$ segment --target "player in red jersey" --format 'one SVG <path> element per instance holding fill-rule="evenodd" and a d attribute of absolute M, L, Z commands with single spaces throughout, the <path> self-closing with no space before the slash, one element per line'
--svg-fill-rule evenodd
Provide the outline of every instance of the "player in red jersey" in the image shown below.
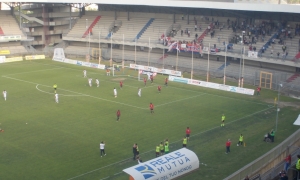
<path fill-rule="evenodd" d="M 120 110 L 117 110 L 117 114 L 116 112 L 117 117 L 117 121 L 121 120 L 120 119 L 120 114 L 121 116 Z"/>
<path fill-rule="evenodd" d="M 165 86 L 168 86 L 168 78 L 165 78 Z"/>
<path fill-rule="evenodd" d="M 191 131 L 189 127 L 187 127 L 186 132 L 186 136 L 188 142 L 189 140 L 189 139 Z"/>
<path fill-rule="evenodd" d="M 161 91 L 161 86 L 159 86 L 157 87 L 159 94 Z"/>
<path fill-rule="evenodd" d="M 154 113 L 154 106 L 151 102 L 149 106 L 150 108 L 150 112 L 151 114 Z"/>
<path fill-rule="evenodd" d="M 123 86 L 123 82 L 121 81 L 120 81 L 120 86 L 121 90 Z"/>
<path fill-rule="evenodd" d="M 144 78 L 144 86 L 146 86 L 147 78 Z"/>
<path fill-rule="evenodd" d="M 153 75 L 150 75 L 151 85 L 153 82 Z"/>

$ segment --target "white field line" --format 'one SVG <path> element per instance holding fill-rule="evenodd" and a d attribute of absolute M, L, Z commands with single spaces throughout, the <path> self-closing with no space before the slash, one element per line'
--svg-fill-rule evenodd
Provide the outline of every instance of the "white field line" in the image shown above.
<path fill-rule="evenodd" d="M 43 65 L 48 66 L 58 67 L 66 69 L 77 70 L 75 71 L 80 71 L 82 70 L 71 68 L 63 67 L 55 65 L 49 64 L 40 63 L 36 62 L 32 62 L 34 63 Z M 177 87 L 169 86 L 167 86 L 175 89 L 178 89 L 186 91 L 195 92 L 199 93 L 199 91 L 191 90 L 189 90 Z M 230 99 L 237 99 L 235 98 L 234 98 L 223 96 L 213 94 L 207 93 L 206 94 L 213 96 L 214 96 Z M 270 105 L 268 104 L 267 104 L 255 102 L 244 100 L 242 100 L 238 99 L 241 101 L 249 102 L 251 103 L 263 105 Z M 96 74 L 105 76 L 103 75 L 105 74 L 102 74 L 90 72 L 92 74 Z M 155 82 L 154 84 L 156 84 Z"/>
<path fill-rule="evenodd" d="M 119 83 L 117 80 L 116 82 L 104 80 L 100 79 L 100 85 L 101 87 L 101 82 L 106 82 L 114 84 L 119 84 Z M 123 87 L 129 87 L 133 88 L 138 89 L 138 87 L 129 85 L 123 83 Z M 151 87 L 153 86 L 148 86 L 147 87 L 143 87 L 140 89 Z M 83 76 L 76 75 L 76 77 L 81 77 Z"/>
<path fill-rule="evenodd" d="M 114 103 L 123 105 L 136 108 L 139 109 L 145 110 L 149 108 L 143 108 L 136 106 L 135 106 L 128 104 L 119 102 L 106 99 L 97 97 L 95 96 L 85 94 L 77 92 L 64 89 L 60 88 L 62 90 L 77 94 L 84 96 L 85 96 L 101 100 Z M 36 85 L 38 85 L 48 87 L 52 87 L 50 86 L 49 86 L 33 82 L 23 80 L 15 78 L 4 76 L 2 76 L 2 77 L 15 80 L 28 83 Z"/>
<path fill-rule="evenodd" d="M 79 71 L 80 71 L 82 70 L 70 68 L 58 66 L 57 65 L 45 64 L 40 63 L 36 62 L 33 63 L 35 63 L 47 66 L 61 67 L 61 68 L 74 70 Z M 186 91 L 199 93 L 199 91 L 194 90 L 190 90 L 182 88 L 170 86 L 168 86 L 168 87 L 181 90 Z M 237 100 L 236 98 L 235 98 L 224 96 L 214 94 L 206 93 L 208 95 L 224 98 L 230 99 L 234 99 Z M 264 105 L 270 105 L 265 103 L 261 103 L 245 100 L 241 99 L 237 99 L 240 101 L 248 102 L 250 103 Z M 90 74 L 96 74 L 105 76 L 104 75 L 106 74 L 102 74 L 90 72 Z M 157 84 L 158 85 L 157 83 L 153 83 L 153 84 Z"/>
<path fill-rule="evenodd" d="M 186 100 L 189 99 L 195 98 L 206 94 L 205 93 L 198 95 L 194 96 L 181 99 L 177 100 L 162 104 L 156 105 L 156 107 L 162 106 L 173 103 Z"/>
<path fill-rule="evenodd" d="M 38 88 L 39 84 L 37 84 L 36 87 L 37 90 L 41 92 L 53 95 L 56 93 L 52 93 L 45 91 L 44 91 Z M 86 96 L 84 95 L 72 95 L 58 94 L 61 96 Z"/>
<path fill-rule="evenodd" d="M 95 169 L 91 171 L 78 175 L 68 179 L 66 180 L 70 180 L 78 178 L 94 172 L 105 168 L 111 166 L 112 166 L 121 162 L 131 159 L 132 158 L 127 158 L 125 159 L 124 159 L 120 161 L 110 164 L 100 168 Z M 237 119 L 233 121 L 231 121 L 228 123 L 226 123 L 227 125 L 243 119 L 254 115 L 265 111 L 270 109 L 274 107 L 273 106 L 253 113 L 245 116 L 241 118 Z M 200 132 L 196 134 L 191 135 L 190 137 L 193 137 L 198 135 L 201 134 L 205 133 L 212 130 L 220 128 L 220 126 L 215 126 L 217 127 L 214 127 L 210 129 Z M 181 139 L 179 140 L 178 140 L 174 142 L 170 143 L 170 145 L 182 141 L 182 139 Z M 150 150 L 142 153 L 140 154 L 145 154 L 150 152 L 154 150 Z M 102 178 L 101 180 L 103 180 Z"/>
<path fill-rule="evenodd" d="M 224 98 L 237 100 L 246 102 L 251 103 L 263 105 L 268 105 L 270 104 L 262 103 L 254 102 L 246 100 L 234 98 L 220 95 L 213 94 L 207 93 L 205 93 L 205 94 L 218 97 Z M 168 86 L 168 87 L 181 90 L 186 91 L 194 92 L 198 92 L 199 94 L 199 91 L 191 90 L 189 90 L 182 88 L 170 86 Z"/>
<path fill-rule="evenodd" d="M 40 72 L 52 70 L 57 69 L 62 69 L 62 67 L 58 68 L 55 68 L 47 69 L 32 71 L 24 72 L 11 74 L 1 75 L 3 76 L 7 76 L 16 75 L 29 73 Z"/>

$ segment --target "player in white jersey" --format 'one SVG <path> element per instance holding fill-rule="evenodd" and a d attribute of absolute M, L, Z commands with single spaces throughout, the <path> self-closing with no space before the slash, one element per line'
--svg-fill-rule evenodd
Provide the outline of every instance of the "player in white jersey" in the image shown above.
<path fill-rule="evenodd" d="M 92 87 L 92 78 L 89 78 L 88 81 L 90 87 Z"/>
<path fill-rule="evenodd" d="M 83 76 L 84 78 L 87 77 L 87 71 L 85 69 L 83 72 Z"/>
<path fill-rule="evenodd" d="M 138 96 L 141 97 L 141 88 L 138 88 Z"/>
<path fill-rule="evenodd" d="M 7 94 L 6 89 L 5 91 L 4 89 L 3 94 L 4 99 L 6 102 Z"/>
<path fill-rule="evenodd" d="M 117 97 L 117 91 L 115 87 L 114 90 L 113 90 L 115 98 Z"/>
<path fill-rule="evenodd" d="M 97 87 L 99 87 L 99 81 L 96 77 L 95 83 L 96 82 Z"/>
<path fill-rule="evenodd" d="M 55 102 L 58 103 L 59 103 L 58 96 L 57 92 L 56 94 L 55 92 Z"/>

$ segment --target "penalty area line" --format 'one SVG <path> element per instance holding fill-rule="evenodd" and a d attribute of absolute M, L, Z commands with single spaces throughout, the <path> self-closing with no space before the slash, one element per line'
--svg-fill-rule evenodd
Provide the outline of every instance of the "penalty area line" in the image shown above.
<path fill-rule="evenodd" d="M 44 93 L 53 95 L 56 93 L 49 93 L 51 92 L 44 91 L 38 88 L 39 84 L 37 84 L 36 87 L 37 90 Z M 61 96 L 86 96 L 84 95 L 72 95 L 58 94 Z"/>
<path fill-rule="evenodd" d="M 146 110 L 149 108 L 143 108 L 136 106 L 124 103 L 119 102 L 106 99 L 97 97 L 95 96 L 90 95 L 77 92 L 65 89 L 59 88 L 62 90 L 76 94 L 82 95 L 83 96 L 90 97 L 92 98 L 101 100 L 109 102 L 123 105 L 136 108 L 139 109 Z M 37 85 L 48 87 L 52 87 L 50 86 L 41 84 L 33 82 L 23 80 L 19 79 L 6 76 L 2 76 L 2 77 L 18 81 L 23 82 L 24 82 L 36 85 L 39 84 Z"/>

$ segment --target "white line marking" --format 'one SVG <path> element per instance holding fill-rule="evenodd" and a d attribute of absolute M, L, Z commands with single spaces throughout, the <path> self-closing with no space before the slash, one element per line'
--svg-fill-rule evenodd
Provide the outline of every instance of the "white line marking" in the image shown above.
<path fill-rule="evenodd" d="M 40 64 L 47 66 L 61 67 L 61 68 L 74 70 L 79 71 L 80 71 L 82 70 L 70 68 L 64 67 L 48 64 L 44 64 L 36 62 L 33 63 Z M 181 90 L 193 92 L 199 93 L 199 91 L 194 90 L 190 90 L 177 87 L 169 86 L 168 87 Z M 205 93 L 208 95 L 220 97 L 229 99 L 233 99 L 238 100 L 235 98 L 225 96 L 215 95 L 216 94 Z M 248 102 L 256 104 L 265 105 L 270 105 L 268 104 L 255 102 L 241 99 L 238 99 L 240 101 Z M 91 72 L 88 73 L 92 74 L 96 74 L 104 76 L 104 74 L 95 73 Z M 157 85 L 159 84 L 156 83 L 152 83 Z M 135 80 L 134 78 L 133 80 Z M 202 93 L 201 91 L 200 93 Z"/>
<path fill-rule="evenodd" d="M 44 91 L 38 88 L 39 84 L 37 84 L 36 87 L 37 90 L 41 92 L 53 95 L 56 93 L 52 93 L 45 91 Z M 86 96 L 84 95 L 70 95 L 58 94 L 61 96 Z M 41 86 L 43 86 L 42 84 Z"/>
<path fill-rule="evenodd" d="M 177 100 L 162 104 L 156 105 L 156 107 L 162 106 L 176 102 L 181 101 L 183 101 L 189 99 L 195 98 L 206 94 L 207 93 L 205 93 L 198 95 L 194 96 L 181 99 Z"/>
<path fill-rule="evenodd" d="M 143 108 L 136 106 L 124 103 L 119 102 L 106 99 L 97 97 L 95 96 L 85 94 L 77 92 L 64 89 L 60 88 L 62 90 L 77 94 L 84 96 L 86 96 L 97 99 L 105 101 L 114 103 L 123 105 L 136 108 L 144 110 L 148 110 L 148 108 Z M 32 82 L 19 79 L 6 76 L 2 76 L 2 77 L 15 80 L 28 83 L 37 85 L 38 84 L 42 86 L 48 87 L 52 87 L 50 86 L 49 86 L 37 83 Z"/>
<path fill-rule="evenodd" d="M 31 71 L 19 73 L 11 74 L 1 75 L 4 76 L 8 76 L 22 74 L 31 73 L 35 72 L 39 72 L 51 70 L 58 69 L 62 69 L 62 67 L 58 68 L 54 68 L 41 70 Z"/>
<path fill-rule="evenodd" d="M 79 175 L 68 179 L 66 180 L 70 180 L 78 178 L 86 175 L 91 173 L 105 168 L 119 163 L 127 160 L 129 160 L 132 158 L 127 158 L 125 159 L 124 159 L 120 161 L 107 165 L 103 167 L 99 168 L 93 170 Z M 265 111 L 270 109 L 274 107 L 270 107 L 265 109 L 264 109 L 253 113 L 245 116 L 241 118 L 237 119 L 233 121 L 230 121 L 227 125 L 243 119 L 254 115 Z M 196 135 L 202 134 L 215 129 L 219 128 L 221 127 L 217 126 L 215 127 L 214 127 L 210 129 L 200 132 L 196 134 L 194 134 L 190 137 L 198 136 Z M 181 139 L 179 140 L 178 140 L 174 142 L 170 143 L 170 145 L 182 141 L 182 139 Z M 153 151 L 155 150 L 150 150 L 145 152 L 140 154 L 140 155 L 148 153 L 152 151 Z"/>

